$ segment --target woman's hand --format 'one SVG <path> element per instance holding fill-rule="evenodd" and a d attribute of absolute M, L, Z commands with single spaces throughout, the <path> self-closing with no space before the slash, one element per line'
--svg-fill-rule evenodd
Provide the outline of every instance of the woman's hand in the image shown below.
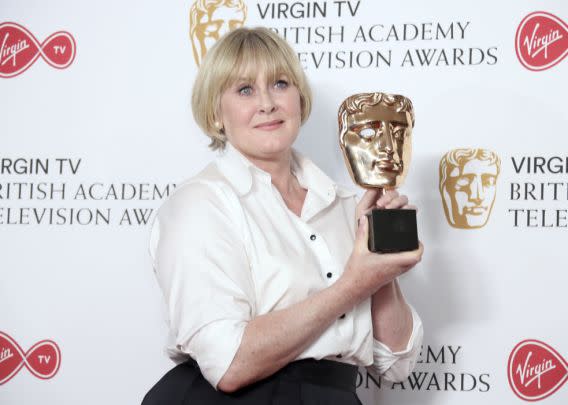
<path fill-rule="evenodd" d="M 358 302 L 372 295 L 377 290 L 412 268 L 420 261 L 423 253 L 423 246 L 420 242 L 419 248 L 413 251 L 394 253 L 379 254 L 368 251 L 368 219 L 364 215 L 359 218 L 359 225 L 357 230 L 354 248 L 350 257 L 346 265 L 346 269 L 338 282 L 346 283 L 349 291 L 353 294 L 356 301 Z"/>
<path fill-rule="evenodd" d="M 360 218 L 361 216 L 366 214 L 375 208 L 392 209 L 416 209 L 416 207 L 408 204 L 408 199 L 405 195 L 401 195 L 395 190 L 389 190 L 385 191 L 378 189 L 371 189 L 367 190 L 356 207 L 356 218 Z"/>
<path fill-rule="evenodd" d="M 396 280 L 397 276 L 409 270 L 421 260 L 424 246 L 420 243 L 416 251 L 391 254 L 378 254 L 369 252 L 366 245 L 368 238 L 368 220 L 365 215 L 374 208 L 385 209 L 417 209 L 412 205 L 408 205 L 408 198 L 394 190 L 383 192 L 379 189 L 367 191 L 359 203 L 356 210 L 357 214 L 360 219 L 355 248 L 348 262 L 346 272 L 350 273 L 346 278 L 353 280 L 358 276 L 358 283 L 351 281 L 351 285 L 358 285 L 359 289 L 353 287 L 353 291 L 358 291 L 365 298 L 370 295 L 373 299 L 371 304 L 373 324 L 373 337 L 385 344 L 394 351 L 399 351 L 406 348 L 413 329 L 412 314 Z"/>

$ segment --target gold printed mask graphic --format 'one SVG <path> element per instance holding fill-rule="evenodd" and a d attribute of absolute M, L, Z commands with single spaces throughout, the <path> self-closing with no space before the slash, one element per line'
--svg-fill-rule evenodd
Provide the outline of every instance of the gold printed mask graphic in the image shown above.
<path fill-rule="evenodd" d="M 439 167 L 439 188 L 446 218 L 451 226 L 462 229 L 473 229 L 485 226 L 489 218 L 496 197 L 496 187 L 501 165 L 498 155 L 491 151 L 483 149 L 463 149 L 450 150 L 442 157 Z"/>
<path fill-rule="evenodd" d="M 247 15 L 247 8 L 243 0 L 196 0 L 191 7 L 189 12 L 190 20 L 190 38 L 195 62 L 199 66 L 208 49 L 224 34 L 235 29 L 243 26 Z"/>
<path fill-rule="evenodd" d="M 377 92 L 373 93 L 361 93 L 349 97 L 341 104 L 338 114 L 340 143 L 344 157 L 352 178 L 355 183 L 365 188 L 379 187 L 385 189 L 392 189 L 400 186 L 407 174 L 411 158 L 412 144 L 411 139 L 414 122 L 414 114 L 411 101 L 403 96 Z"/>

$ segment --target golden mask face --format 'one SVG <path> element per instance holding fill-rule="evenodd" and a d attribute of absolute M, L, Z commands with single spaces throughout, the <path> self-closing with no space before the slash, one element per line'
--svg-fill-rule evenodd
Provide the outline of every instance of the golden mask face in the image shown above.
<path fill-rule="evenodd" d="M 500 159 L 495 153 L 482 149 L 455 149 L 445 154 L 440 162 L 440 181 L 439 186 L 446 218 L 451 226 L 463 229 L 479 228 L 485 226 L 489 218 L 495 200 L 497 179 L 500 172 Z"/>
<path fill-rule="evenodd" d="M 207 52 L 218 39 L 226 33 L 235 29 L 243 26 L 247 15 L 247 9 L 243 0 L 196 0 L 190 9 L 190 37 L 192 44 L 194 59 L 197 65 L 200 65 L 201 61 Z"/>
<path fill-rule="evenodd" d="M 412 145 L 411 141 L 414 119 L 411 101 L 405 97 L 381 93 L 363 93 L 351 96 L 342 103 L 339 113 L 340 144 L 353 181 L 364 188 L 381 188 L 390 189 L 400 186 L 407 174 L 411 158 Z"/>

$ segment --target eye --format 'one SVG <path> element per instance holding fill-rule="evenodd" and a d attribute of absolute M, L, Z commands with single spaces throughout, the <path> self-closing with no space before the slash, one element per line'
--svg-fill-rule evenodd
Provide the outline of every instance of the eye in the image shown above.
<path fill-rule="evenodd" d="M 275 87 L 279 89 L 285 89 L 289 87 L 288 81 L 284 80 L 285 79 L 280 79 L 275 83 Z"/>
<path fill-rule="evenodd" d="M 456 180 L 456 187 L 458 190 L 468 186 L 471 184 L 471 179 L 465 176 L 462 176 Z"/>
<path fill-rule="evenodd" d="M 252 93 L 252 87 L 249 85 L 243 85 L 245 86 L 241 86 L 238 91 L 240 95 L 245 96 L 250 96 Z"/>
<path fill-rule="evenodd" d="M 366 128 L 364 128 L 359 131 L 359 136 L 364 139 L 367 140 L 369 140 L 373 138 L 376 134 L 376 130 L 374 128 L 368 127 Z"/>
<path fill-rule="evenodd" d="M 492 186 L 496 185 L 496 177 L 494 176 L 483 176 L 483 186 L 485 187 Z"/>
<path fill-rule="evenodd" d="M 222 24 L 222 21 L 212 21 L 205 24 L 205 28 L 203 30 L 204 35 L 207 37 L 211 37 L 218 38 L 220 29 Z"/>
<path fill-rule="evenodd" d="M 395 139 L 399 140 L 403 140 L 405 136 L 405 128 L 399 127 L 393 131 L 393 135 Z"/>

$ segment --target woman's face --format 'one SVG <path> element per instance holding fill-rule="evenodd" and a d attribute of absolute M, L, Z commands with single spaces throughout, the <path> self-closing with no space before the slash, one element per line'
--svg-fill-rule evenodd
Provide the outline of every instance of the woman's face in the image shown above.
<path fill-rule="evenodd" d="M 285 75 L 280 75 L 273 81 L 269 81 L 264 72 L 259 72 L 253 80 L 246 79 L 249 75 L 239 79 L 228 88 L 221 96 L 219 120 L 224 128 L 228 141 L 237 149 L 247 157 L 261 159 L 276 159 L 284 153 L 288 153 L 298 134 L 301 123 L 301 107 L 299 91 L 289 80 Z"/>

